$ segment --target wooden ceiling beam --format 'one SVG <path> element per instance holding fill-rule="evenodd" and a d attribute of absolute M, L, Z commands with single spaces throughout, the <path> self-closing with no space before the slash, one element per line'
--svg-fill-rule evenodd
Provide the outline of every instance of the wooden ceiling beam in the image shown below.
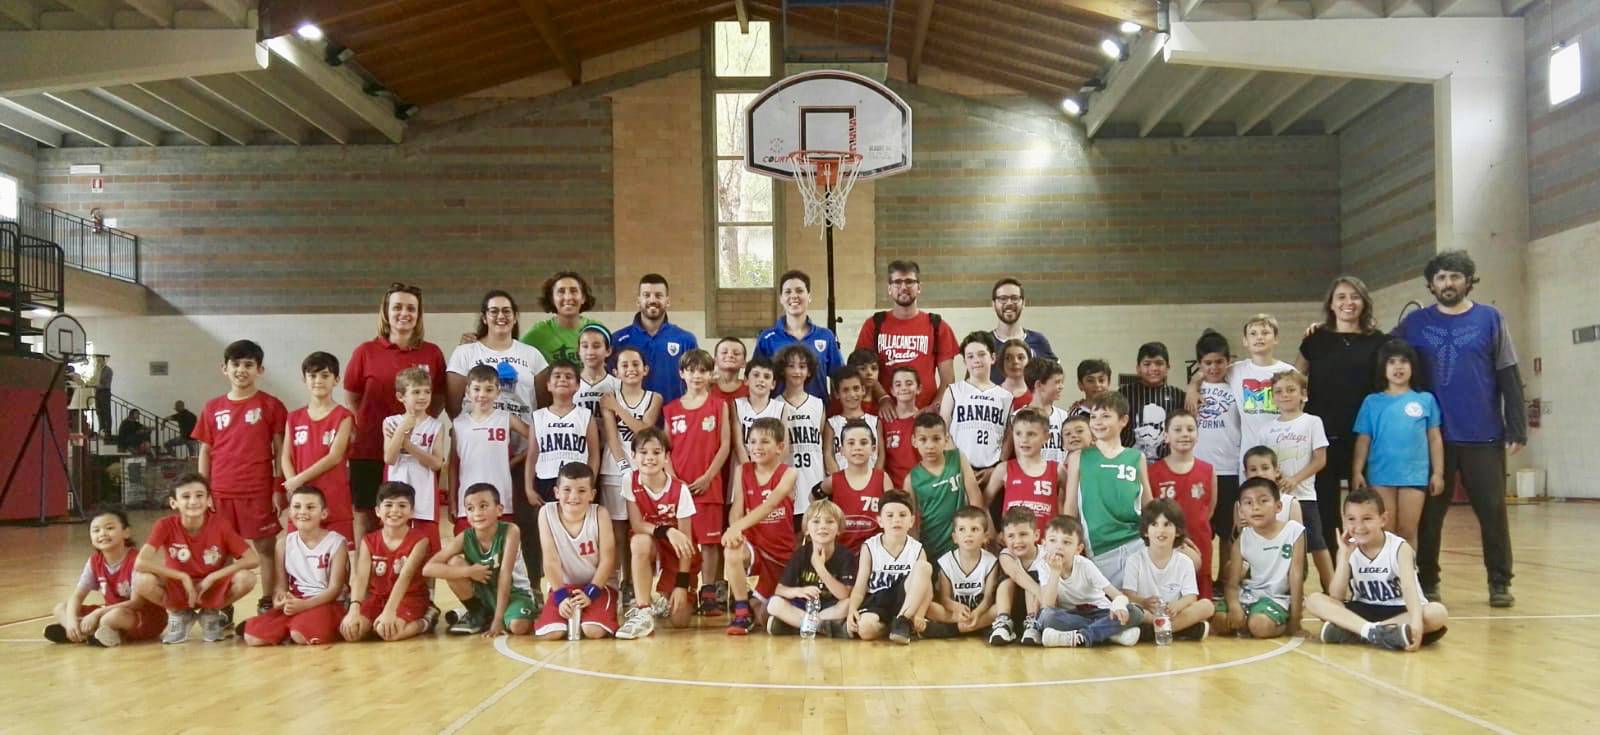
<path fill-rule="evenodd" d="M 739 24 L 741 34 L 747 34 L 749 31 L 749 23 L 750 17 L 746 4 L 746 0 L 734 0 L 736 17 Z M 931 2 L 931 0 L 926 1 Z"/>
<path fill-rule="evenodd" d="M 11 130 L 52 148 L 61 148 L 63 141 L 63 133 L 55 127 L 32 116 L 5 106 L 0 99 L 0 126 Z"/>
<path fill-rule="evenodd" d="M 935 0 L 921 0 L 917 10 L 911 45 L 911 51 L 907 58 L 907 80 L 913 84 L 917 83 L 924 52 L 933 15 Z"/>
<path fill-rule="evenodd" d="M 138 87 L 240 145 L 248 145 L 254 132 L 250 125 L 219 105 L 184 86 L 177 80 L 139 83 Z"/>
<path fill-rule="evenodd" d="M 520 6 L 554 56 L 559 62 L 569 80 L 575 85 L 581 83 L 582 77 L 581 61 L 572 48 L 552 18 L 548 4 L 543 0 L 517 0 Z"/>
<path fill-rule="evenodd" d="M 1211 76 L 1213 69 L 1209 67 L 1187 67 L 1174 65 L 1167 68 L 1177 71 L 1180 70 L 1184 77 L 1175 88 L 1166 93 L 1146 115 L 1141 121 L 1139 131 L 1141 137 L 1148 136 L 1165 118 L 1171 111 L 1179 106 L 1193 90 Z"/>
<path fill-rule="evenodd" d="M 173 27 L 174 7 L 173 0 L 123 0 L 142 15 L 155 23 L 160 27 L 167 28 Z"/>
<path fill-rule="evenodd" d="M 150 146 L 158 146 L 161 142 L 161 129 L 116 105 L 94 95 L 87 91 L 79 90 L 48 93 L 55 100 L 112 127 L 133 139 Z"/>
<path fill-rule="evenodd" d="M 399 143 L 404 135 L 405 124 L 395 117 L 393 106 L 386 101 L 367 95 L 360 80 L 348 68 L 328 66 L 320 54 L 308 44 L 295 36 L 279 36 L 267 40 L 266 45 L 271 51 L 294 67 L 305 77 L 385 136 L 392 142 Z"/>
<path fill-rule="evenodd" d="M 1260 75 L 1259 71 L 1232 71 L 1233 78 L 1224 81 L 1219 88 L 1215 89 L 1212 95 L 1199 106 L 1195 114 L 1184 123 L 1183 136 L 1190 136 L 1204 124 L 1224 106 Z"/>
<path fill-rule="evenodd" d="M 996 55 L 1002 58 L 1015 59 L 1056 74 L 1064 73 L 1078 78 L 1099 75 L 1104 65 L 1100 57 L 1095 56 L 1091 62 L 1077 56 L 1062 55 L 1039 47 L 1016 42 L 1004 37 L 985 35 L 957 24 L 947 24 L 942 22 L 930 33 L 929 46 L 961 54 Z M 914 31 L 909 27 L 905 29 L 896 28 L 896 37 L 905 37 L 901 30 Z"/>
<path fill-rule="evenodd" d="M 337 42 L 355 50 L 362 55 L 404 41 L 454 28 L 477 19 L 505 14 L 520 15 L 520 9 L 502 4 L 502 0 L 470 0 L 463 4 L 435 3 L 418 12 L 397 14 L 392 17 L 362 19 L 359 25 L 351 24 L 349 28 L 335 27 L 323 29 Z"/>
<path fill-rule="evenodd" d="M 218 142 L 219 136 L 217 132 L 172 105 L 137 87 L 128 84 L 101 88 L 101 92 L 160 121 L 201 145 L 212 146 Z"/>
<path fill-rule="evenodd" d="M 486 44 L 488 37 L 509 34 L 521 36 L 531 35 L 521 12 L 513 8 L 458 24 L 442 24 L 426 32 L 421 31 L 375 42 L 364 47 L 349 46 L 356 51 L 358 61 L 365 69 L 404 61 L 421 61 L 430 55 L 462 46 Z"/>
<path fill-rule="evenodd" d="M 1154 28 L 1156 21 L 1156 4 L 1147 0 L 1065 0 L 1066 4 L 1073 9 L 1117 21 L 1131 20 L 1146 28 Z"/>
<path fill-rule="evenodd" d="M 117 132 L 114 128 L 41 94 L 14 97 L 0 100 L 0 104 L 9 105 L 17 110 L 31 113 L 54 126 L 68 130 L 106 147 L 114 147 L 117 142 Z"/>
<path fill-rule="evenodd" d="M 1319 77 L 1306 91 L 1280 108 L 1278 112 L 1269 118 L 1273 135 L 1280 135 L 1324 102 L 1354 80 L 1344 77 Z"/>
<path fill-rule="evenodd" d="M 941 47 L 930 45 L 925 52 L 927 63 L 939 68 L 1044 97 L 1055 104 L 1065 95 L 1076 91 L 1077 87 L 1087 79 L 1087 75 L 1077 76 L 1065 71 L 1050 75 L 1057 81 L 1053 82 L 1017 68 L 1006 68 L 1006 64 L 1010 62 L 979 54 L 945 52 Z M 837 32 L 839 37 L 854 42 L 870 42 L 875 36 L 868 31 L 841 29 Z M 807 21 L 795 25 L 803 27 L 820 25 L 819 21 Z M 809 30 L 823 30 L 814 27 Z M 831 27 L 825 30 L 833 32 Z"/>
<path fill-rule="evenodd" d="M 292 144 L 303 145 L 308 139 L 308 125 L 294 113 L 236 75 L 231 74 L 196 77 L 190 80 L 241 114 L 257 122 L 263 127 L 274 132 Z"/>
<path fill-rule="evenodd" d="M 1085 60 L 1103 58 L 1098 47 L 1101 36 L 1088 40 L 1060 35 L 1039 26 L 1002 20 L 985 9 L 978 9 L 946 0 L 941 6 L 941 23 L 932 31 L 936 37 L 952 24 L 997 39 L 1005 39 L 1042 49 L 1047 49 L 1064 55 Z"/>
<path fill-rule="evenodd" d="M 291 80 L 296 73 L 284 63 L 270 64 L 269 69 L 238 75 L 243 79 L 296 114 L 303 120 L 322 131 L 339 144 L 347 144 L 352 138 L 351 130 L 320 102 L 313 99 L 296 88 Z"/>
<path fill-rule="evenodd" d="M 386 71 L 378 76 L 403 98 L 412 99 L 411 91 L 429 84 L 428 80 L 447 78 L 476 70 L 505 67 L 544 70 L 560 63 L 548 55 L 542 42 L 532 38 L 524 38 L 519 43 L 500 45 L 492 48 L 466 47 L 453 54 L 430 57 L 425 62 L 405 67 L 403 72 Z"/>
<path fill-rule="evenodd" d="M 1067 39 L 1082 47 L 1092 49 L 1097 47 L 1101 40 L 1116 33 L 1114 23 L 1107 24 L 1099 20 L 1091 21 L 1074 20 L 1059 13 L 1030 8 L 1015 0 L 1002 3 L 983 0 L 956 0 L 956 4 L 973 16 L 1010 29 L 1029 29 L 1055 36 L 1058 44 Z"/>
<path fill-rule="evenodd" d="M 260 22 L 264 37 L 274 37 L 293 32 L 301 23 L 308 22 L 314 23 L 324 31 L 343 30 L 342 25 L 364 21 L 370 17 L 408 3 L 435 3 L 439 0 L 273 0 L 264 6 Z M 248 10 L 244 0 L 203 0 L 209 5 L 234 5 Z"/>

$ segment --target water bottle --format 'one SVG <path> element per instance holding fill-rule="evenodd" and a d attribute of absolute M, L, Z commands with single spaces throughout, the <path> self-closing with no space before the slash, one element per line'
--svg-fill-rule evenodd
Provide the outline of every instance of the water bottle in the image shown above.
<path fill-rule="evenodd" d="M 800 637 L 807 640 L 814 639 L 820 626 L 820 619 L 821 603 L 820 599 L 808 599 L 799 630 Z"/>
<path fill-rule="evenodd" d="M 568 619 L 567 640 L 572 641 L 577 641 L 582 638 L 581 631 L 581 616 L 576 610 L 573 616 Z"/>
<path fill-rule="evenodd" d="M 1155 641 L 1158 646 L 1166 646 L 1171 644 L 1173 637 L 1172 624 L 1168 609 L 1164 600 L 1158 600 L 1154 613 L 1153 624 Z"/>

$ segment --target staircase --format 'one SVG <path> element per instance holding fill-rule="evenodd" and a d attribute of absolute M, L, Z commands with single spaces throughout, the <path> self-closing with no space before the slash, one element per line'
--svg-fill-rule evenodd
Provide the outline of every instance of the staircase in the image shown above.
<path fill-rule="evenodd" d="M 42 331 L 33 324 L 34 312 L 60 313 L 64 306 L 64 258 L 62 249 L 54 243 L 24 233 L 19 223 L 0 219 L 0 353 L 25 354 L 33 351 L 33 345 L 42 340 Z"/>

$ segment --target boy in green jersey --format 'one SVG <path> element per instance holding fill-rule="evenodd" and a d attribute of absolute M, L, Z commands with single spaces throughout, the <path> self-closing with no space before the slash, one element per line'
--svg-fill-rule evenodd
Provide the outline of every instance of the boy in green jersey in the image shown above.
<path fill-rule="evenodd" d="M 907 475 L 902 489 L 913 498 L 913 511 L 916 517 L 915 536 L 925 545 L 929 559 L 937 559 L 955 547 L 952 537 L 955 512 L 965 505 L 983 507 L 982 496 L 973 470 L 958 450 L 950 448 L 946 425 L 940 414 L 924 413 L 917 416 L 914 423 L 912 440 L 921 460 Z"/>
<path fill-rule="evenodd" d="M 479 634 L 491 639 L 505 633 L 522 635 L 530 633 L 537 615 L 525 562 L 520 554 L 520 532 L 515 524 L 499 521 L 503 511 L 497 489 L 489 483 L 475 483 L 467 488 L 464 500 L 469 527 L 453 537 L 426 564 L 423 571 L 426 577 L 444 579 L 467 610 L 455 618 L 447 632 L 456 635 Z"/>
<path fill-rule="evenodd" d="M 1128 403 L 1120 393 L 1107 391 L 1089 400 L 1086 405 L 1090 412 L 1089 427 L 1093 442 L 1069 457 L 1064 492 L 1063 513 L 1078 519 L 1084 531 L 1082 538 L 1086 553 L 1113 586 L 1123 589 L 1127 563 L 1143 546 L 1139 528 L 1142 509 L 1152 498 L 1144 456 L 1136 449 L 1121 445 L 1121 434 L 1128 421 Z"/>

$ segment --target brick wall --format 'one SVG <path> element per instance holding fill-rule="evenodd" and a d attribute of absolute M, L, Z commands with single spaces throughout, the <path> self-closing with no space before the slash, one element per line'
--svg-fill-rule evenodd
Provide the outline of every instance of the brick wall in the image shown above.
<path fill-rule="evenodd" d="M 1600 220 L 1600 2 L 1564 2 L 1555 4 L 1559 11 L 1552 20 L 1550 3 L 1537 3 L 1525 14 L 1530 203 L 1530 237 L 1537 239 Z M 1577 40 L 1581 43 L 1583 89 L 1579 96 L 1552 110 L 1547 88 L 1548 60 L 1552 43 Z"/>
<path fill-rule="evenodd" d="M 719 337 L 726 336 L 753 338 L 762 330 L 772 325 L 777 314 L 776 293 L 774 289 L 720 289 L 716 289 L 715 322 L 715 335 Z"/>
<path fill-rule="evenodd" d="M 36 151 L 37 147 L 33 141 L 14 133 L 8 129 L 0 128 L 0 174 L 16 179 L 19 185 L 19 195 L 21 199 L 27 200 L 32 198 L 35 185 Z"/>
<path fill-rule="evenodd" d="M 635 304 L 637 278 L 654 271 L 668 278 L 673 311 L 706 309 L 706 204 L 699 72 L 685 72 L 622 90 L 613 96 L 614 230 L 618 310 L 630 310 Z"/>
<path fill-rule="evenodd" d="M 1413 278 L 1436 250 L 1434 124 L 1433 89 L 1426 85 L 1409 85 L 1371 109 L 1339 133 L 1341 271 L 1359 276 L 1373 289 Z"/>
<path fill-rule="evenodd" d="M 1102 140 L 1085 147 L 1080 137 L 1052 141 L 968 115 L 952 106 L 915 102 L 915 167 L 908 173 L 879 181 L 876 190 L 876 264 L 880 283 L 889 260 L 913 257 L 923 266 L 924 292 L 952 305 L 987 305 L 990 285 L 1003 275 L 1026 274 L 1030 304 L 1150 304 L 1297 300 L 1320 292 L 1339 266 L 1337 141 L 1328 137 L 1160 140 Z M 888 304 L 879 288 L 878 305 Z"/>
<path fill-rule="evenodd" d="M 609 100 L 573 104 L 530 120 L 462 136 L 415 155 L 408 146 L 72 149 L 39 151 L 38 190 L 42 202 L 80 215 L 97 206 L 142 238 L 145 281 L 159 298 L 185 314 L 366 312 L 392 280 L 421 284 L 430 310 L 474 310 L 484 289 L 500 286 L 529 299 L 549 273 L 569 268 L 584 272 L 599 292 L 602 306 L 612 304 L 612 121 Z M 106 193 L 90 194 L 87 178 L 67 176 L 68 165 L 87 159 L 103 164 Z"/>

